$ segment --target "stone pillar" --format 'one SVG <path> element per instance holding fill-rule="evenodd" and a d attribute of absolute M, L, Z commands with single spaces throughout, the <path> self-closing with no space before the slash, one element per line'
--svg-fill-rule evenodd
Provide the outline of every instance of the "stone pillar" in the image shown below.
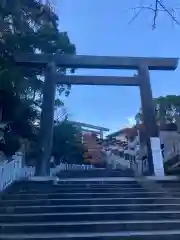
<path fill-rule="evenodd" d="M 100 139 L 103 139 L 103 132 L 104 131 L 100 130 Z"/>
<path fill-rule="evenodd" d="M 145 139 L 147 146 L 148 158 L 149 174 L 152 175 L 157 174 L 157 172 L 155 168 L 157 167 L 157 161 L 161 162 L 161 165 L 159 162 L 158 168 L 159 170 L 160 164 L 162 168 L 163 168 L 161 172 L 164 170 L 163 165 L 163 158 L 161 153 L 160 155 L 161 149 L 160 142 L 158 134 L 158 130 L 155 117 L 155 110 L 153 104 L 153 100 L 151 87 L 150 80 L 149 71 L 147 66 L 140 66 L 139 70 L 140 86 L 140 92 L 142 108 L 143 116 L 143 120 L 145 127 Z M 158 154 L 156 153 L 159 152 Z"/>
<path fill-rule="evenodd" d="M 0 123 L 2 120 L 3 111 L 2 108 L 0 108 Z"/>
<path fill-rule="evenodd" d="M 176 119 L 177 132 L 180 133 L 180 116 L 179 115 L 175 117 Z"/>
<path fill-rule="evenodd" d="M 160 145 L 160 138 L 158 137 L 152 137 L 150 138 L 151 144 L 153 158 L 154 172 L 155 177 L 156 176 L 163 176 L 165 175 L 164 168 L 164 164 L 163 160 L 162 153 Z"/>
<path fill-rule="evenodd" d="M 39 139 L 38 160 L 37 158 L 36 175 L 39 176 L 48 176 L 50 173 L 50 161 L 52 150 L 53 138 L 54 116 L 54 112 L 55 90 L 55 79 L 54 75 L 56 71 L 56 68 L 54 63 L 53 62 L 48 64 L 46 70 L 45 75 L 45 79 L 43 87 L 43 99 L 41 117 L 40 128 Z"/>

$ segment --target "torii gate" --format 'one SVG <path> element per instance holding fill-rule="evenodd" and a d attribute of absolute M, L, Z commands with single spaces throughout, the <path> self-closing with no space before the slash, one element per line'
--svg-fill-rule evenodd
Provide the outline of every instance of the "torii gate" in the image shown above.
<path fill-rule="evenodd" d="M 109 131 L 109 129 L 101 126 L 97 126 L 90 124 L 84 123 L 73 121 L 68 121 L 71 123 L 78 127 L 79 127 L 81 132 L 86 132 L 93 133 L 99 136 L 101 140 L 102 138 L 103 140 L 103 132 Z M 92 128 L 94 130 L 91 130 Z M 90 127 L 91 129 L 89 129 Z"/>
<path fill-rule="evenodd" d="M 145 127 L 146 131 L 146 139 L 148 150 L 148 159 L 149 171 L 151 175 L 158 174 L 158 170 L 156 169 L 156 165 L 162 166 L 163 162 L 160 149 L 160 141 L 158 137 L 158 131 L 155 118 L 155 114 L 152 99 L 152 92 L 150 83 L 149 70 L 176 70 L 178 63 L 178 58 L 158 58 L 136 57 L 121 57 L 99 56 L 64 55 L 56 54 L 20 54 L 15 56 L 15 60 L 17 64 L 29 67 L 39 68 L 46 67 L 45 79 L 43 93 L 43 99 L 41 119 L 40 142 L 40 155 L 39 157 L 40 171 L 36 173 L 41 176 L 49 174 L 49 163 L 52 147 L 53 126 L 54 110 L 55 88 L 55 84 L 66 84 L 89 85 L 105 85 L 128 86 L 138 86 L 140 90 L 141 101 Z M 138 74 L 132 77 L 120 77 L 98 76 L 79 76 L 75 75 L 63 76 L 56 71 L 56 66 L 64 68 L 76 68 L 105 69 L 128 69 L 137 70 Z"/>

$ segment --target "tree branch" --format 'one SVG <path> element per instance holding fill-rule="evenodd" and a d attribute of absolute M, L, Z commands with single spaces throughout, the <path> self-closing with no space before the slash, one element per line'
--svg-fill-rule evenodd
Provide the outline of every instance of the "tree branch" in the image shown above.
<path fill-rule="evenodd" d="M 156 0 L 155 5 L 154 13 L 153 22 L 152 29 L 154 30 L 156 27 L 156 22 L 158 14 L 158 0 Z"/>
<path fill-rule="evenodd" d="M 131 20 L 130 20 L 128 24 L 131 24 L 139 15 L 144 9 L 142 8 L 140 8 L 137 13 L 135 13 Z M 135 12 L 135 9 L 134 10 Z"/>
<path fill-rule="evenodd" d="M 172 19 L 176 24 L 180 25 L 180 23 L 175 17 L 168 9 L 168 8 L 165 7 L 165 4 L 164 6 L 160 0 L 158 0 L 158 3 L 162 8 Z M 175 12 L 175 8 L 172 8 L 172 11 Z"/>
<path fill-rule="evenodd" d="M 178 10 L 180 9 L 178 8 L 173 7 L 170 11 L 168 8 L 165 4 L 162 3 L 162 0 L 153 0 L 154 2 L 154 4 L 151 4 L 147 6 L 144 6 L 144 5 L 140 3 L 141 4 L 137 7 L 131 9 L 134 11 L 134 15 L 130 21 L 129 22 L 130 25 L 142 12 L 142 11 L 147 10 L 149 10 L 153 12 L 153 18 L 152 29 L 154 30 L 156 27 L 157 20 L 158 14 L 159 12 L 163 12 L 167 13 L 170 18 L 171 18 L 173 22 L 180 26 L 180 21 L 176 18 L 174 13 Z"/>

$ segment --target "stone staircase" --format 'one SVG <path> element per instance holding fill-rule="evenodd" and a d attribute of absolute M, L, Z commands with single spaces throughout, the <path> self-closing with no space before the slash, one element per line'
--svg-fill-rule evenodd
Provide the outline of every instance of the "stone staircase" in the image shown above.
<path fill-rule="evenodd" d="M 86 171 L 79 170 L 73 171 L 65 171 L 58 174 L 57 175 L 60 179 L 69 178 L 101 178 L 118 177 L 133 177 L 134 175 L 133 170 L 131 169 L 122 169 L 124 170 L 116 169 L 110 169 L 100 168 L 96 168 Z"/>
<path fill-rule="evenodd" d="M 0 240 L 5 240 L 9 239 L 16 240 L 51 240 L 115 240 L 128 239 L 133 240 L 159 240 L 180 239 L 180 191 L 179 182 L 161 182 L 162 185 L 169 190 L 173 189 L 173 197 L 164 195 L 159 189 L 145 190 L 133 177 L 117 177 L 117 170 L 114 178 L 112 170 L 110 177 L 104 177 L 107 173 L 99 169 L 99 174 L 102 178 L 97 178 L 97 170 L 95 170 L 93 176 L 93 172 L 86 171 L 88 178 L 85 178 L 83 173 L 80 177 L 78 171 L 65 172 L 59 182 L 55 184 L 51 181 L 35 182 L 37 181 L 23 181 L 15 183 L 1 195 L 0 206 Z"/>

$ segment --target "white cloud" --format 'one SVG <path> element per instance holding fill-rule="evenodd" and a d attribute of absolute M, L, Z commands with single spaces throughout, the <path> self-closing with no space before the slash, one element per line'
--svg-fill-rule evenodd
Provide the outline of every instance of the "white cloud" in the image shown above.
<path fill-rule="evenodd" d="M 136 124 L 136 122 L 134 116 L 131 116 L 127 118 L 128 123 L 127 124 L 128 126 L 132 126 Z"/>

